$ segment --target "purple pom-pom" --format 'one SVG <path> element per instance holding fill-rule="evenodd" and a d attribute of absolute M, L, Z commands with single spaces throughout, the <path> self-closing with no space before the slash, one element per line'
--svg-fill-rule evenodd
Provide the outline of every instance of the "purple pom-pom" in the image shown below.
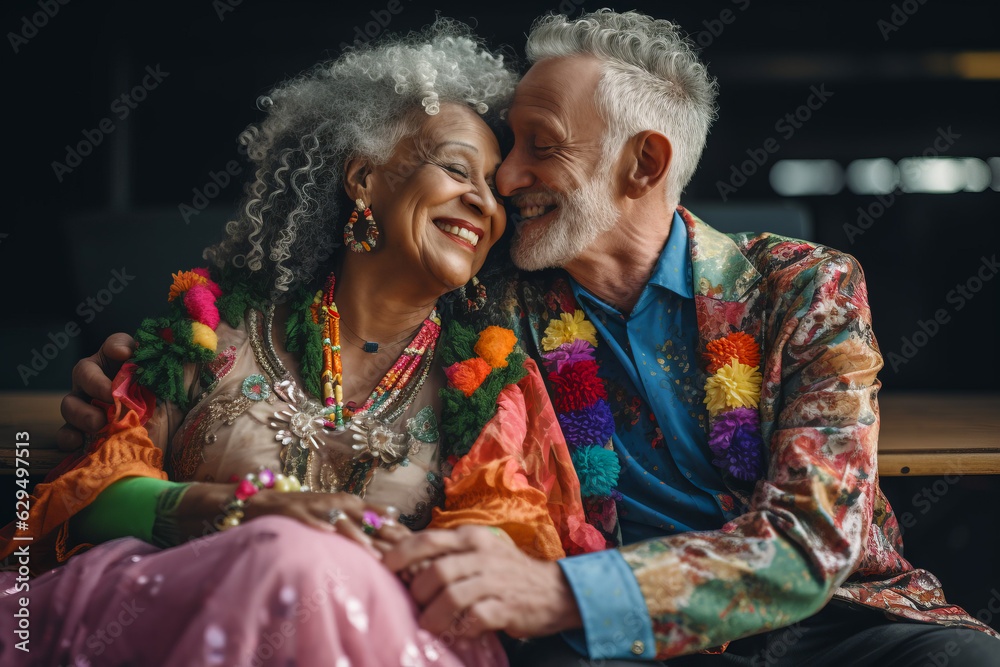
<path fill-rule="evenodd" d="M 759 433 L 759 416 L 756 410 L 745 408 L 737 408 L 719 417 L 714 424 L 708 442 L 709 446 L 715 457 L 713 464 L 730 472 L 734 477 L 746 481 L 751 481 L 760 477 L 763 470 L 763 443 Z"/>
<path fill-rule="evenodd" d="M 557 373 L 562 373 L 564 367 L 583 361 L 594 360 L 594 347 L 586 341 L 581 339 L 577 339 L 569 343 L 565 343 L 561 345 L 556 349 L 543 355 L 546 360 L 546 366 L 550 371 L 553 364 L 555 364 Z"/>
<path fill-rule="evenodd" d="M 749 408 L 741 407 L 719 416 L 713 425 L 708 441 L 711 451 L 717 456 L 722 456 L 728 447 L 735 433 L 739 428 L 751 432 L 756 432 L 759 428 L 759 415 L 757 411 Z"/>
<path fill-rule="evenodd" d="M 746 481 L 753 481 L 761 476 L 763 467 L 762 444 L 761 438 L 757 433 L 744 431 L 742 428 L 737 430 L 726 452 L 726 461 L 725 466 L 734 477 Z"/>
<path fill-rule="evenodd" d="M 591 444 L 601 446 L 609 440 L 614 432 L 615 426 L 613 416 L 606 401 L 601 398 L 590 407 L 558 414 L 558 419 L 564 435 L 568 444 L 579 447 Z"/>

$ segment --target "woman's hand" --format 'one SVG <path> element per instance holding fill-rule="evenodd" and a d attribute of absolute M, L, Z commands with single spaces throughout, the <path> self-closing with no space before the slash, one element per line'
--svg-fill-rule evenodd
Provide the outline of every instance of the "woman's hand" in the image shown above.
<path fill-rule="evenodd" d="M 374 557 L 381 560 L 383 552 L 410 533 L 409 529 L 397 523 L 398 513 L 390 508 L 370 504 L 355 495 L 347 493 L 296 492 L 284 493 L 265 488 L 247 500 L 244 512 L 244 521 L 263 515 L 281 515 L 293 518 L 325 532 L 336 532 L 363 545 Z M 379 526 L 365 531 L 365 523 Z"/>
<path fill-rule="evenodd" d="M 397 522 L 398 510 L 368 503 L 353 494 L 345 493 L 298 492 L 279 492 L 272 489 L 263 489 L 245 501 L 243 521 L 266 515 L 278 515 L 290 517 L 324 532 L 336 532 L 361 544 L 377 559 L 382 560 L 382 553 L 391 549 L 394 544 L 411 535 L 411 531 Z M 225 518 L 225 508 L 233 499 L 237 485 L 228 483 L 194 483 L 188 489 L 177 506 L 176 519 L 179 533 L 184 541 L 206 535 L 214 531 L 214 527 Z M 366 534 L 364 526 L 366 512 L 374 513 L 375 522 L 382 525 Z"/>

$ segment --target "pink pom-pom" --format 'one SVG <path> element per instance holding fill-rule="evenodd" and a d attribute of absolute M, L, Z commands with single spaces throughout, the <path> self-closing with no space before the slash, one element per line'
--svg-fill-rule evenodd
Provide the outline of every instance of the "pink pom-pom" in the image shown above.
<path fill-rule="evenodd" d="M 206 279 L 206 285 L 213 295 L 213 296 L 217 298 L 222 295 L 222 290 L 215 282 L 211 280 L 209 271 L 205 268 L 195 268 L 190 271 Z"/>
<path fill-rule="evenodd" d="M 190 318 L 214 330 L 218 327 L 220 317 L 218 310 L 214 303 L 215 298 L 209 288 L 204 285 L 195 285 L 186 292 L 184 298 L 184 304 L 188 311 Z"/>
<path fill-rule="evenodd" d="M 253 483 L 246 479 L 243 479 L 239 484 L 235 492 L 235 496 L 240 500 L 245 500 L 258 492 L 257 488 Z"/>

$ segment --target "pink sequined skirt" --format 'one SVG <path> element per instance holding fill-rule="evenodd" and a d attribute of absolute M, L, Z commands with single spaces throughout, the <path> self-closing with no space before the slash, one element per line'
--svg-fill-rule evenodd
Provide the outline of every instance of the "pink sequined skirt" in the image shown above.
<path fill-rule="evenodd" d="M 282 666 L 376 667 L 438 665 L 507 666 L 507 660 L 497 638 L 492 633 L 473 641 L 462 636 L 462 622 L 437 638 L 417 626 L 415 606 L 402 582 L 356 544 L 335 534 L 326 534 L 284 517 L 262 517 L 229 531 L 216 534 L 164 551 L 133 538 L 112 541 L 71 559 L 67 564 L 30 581 L 29 592 L 14 592 L 16 573 L 0 574 L 0 665 L 57 665 Z M 17 648 L 15 614 L 23 597 L 29 598 L 29 654 Z"/>

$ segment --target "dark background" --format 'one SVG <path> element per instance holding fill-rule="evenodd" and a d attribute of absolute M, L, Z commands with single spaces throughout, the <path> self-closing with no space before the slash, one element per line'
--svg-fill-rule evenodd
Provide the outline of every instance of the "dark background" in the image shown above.
<path fill-rule="evenodd" d="M 162 308 L 172 272 L 200 265 L 200 248 L 217 237 L 239 194 L 245 170 L 212 197 L 210 207 L 186 221 L 178 207 L 198 204 L 195 193 L 239 156 L 235 139 L 240 131 L 260 117 L 254 101 L 278 81 L 340 51 L 340 46 L 367 30 L 405 31 L 432 21 L 436 11 L 469 22 L 495 46 L 520 54 L 531 18 L 554 9 L 575 14 L 602 5 L 570 1 L 531 3 L 362 0 L 346 3 L 240 1 L 145 3 L 41 0 L 59 11 L 33 33 L 22 22 L 41 11 L 37 2 L 14 0 L 3 8 L 6 129 L 2 140 L 8 208 L 0 226 L 0 255 L 6 287 L 0 389 L 24 391 L 67 388 L 71 366 L 113 331 L 134 331 L 139 319 Z M 939 308 L 949 319 L 906 363 L 882 370 L 883 391 L 996 392 L 1000 358 L 995 349 L 999 316 L 997 280 L 990 280 L 959 310 L 946 296 L 1000 249 L 996 207 L 1000 185 L 1000 161 L 993 162 L 992 189 L 951 194 L 899 193 L 864 233 L 850 238 L 844 230 L 878 199 L 844 190 L 834 195 L 782 198 L 769 185 L 768 170 L 779 159 L 831 159 L 843 166 L 858 158 L 888 157 L 893 161 L 922 154 L 942 131 L 955 137 L 945 155 L 985 159 L 1000 156 L 997 110 L 1000 99 L 1000 64 L 986 56 L 986 78 L 963 78 L 959 53 L 1000 51 L 998 3 L 927 1 L 813 2 L 716 1 L 609 4 L 676 20 L 692 34 L 721 87 L 720 114 L 702 161 L 682 203 L 721 204 L 718 183 L 771 137 L 781 148 L 725 202 L 734 212 L 757 205 L 787 205 L 810 216 L 813 239 L 855 254 L 865 268 L 876 330 L 884 354 L 899 353 Z M 908 557 L 942 577 L 950 598 L 974 613 L 984 608 L 1000 586 L 994 505 L 998 479 L 963 477 L 929 507 L 914 500 L 935 478 L 885 479 L 882 484 L 898 512 L 912 512 L 918 521 L 907 531 Z M 51 166 L 108 117 L 114 130 L 59 182 Z M 807 100 L 813 85 L 834 94 L 787 140 L 774 124 Z M 170 73 L 121 120 L 112 101 L 142 82 L 147 66 Z M 120 295 L 105 291 L 116 270 L 130 277 Z M 62 348 L 51 360 L 37 356 L 50 341 Z M 60 335 L 71 322 L 81 327 L 79 335 Z M 11 33 L 29 37 L 14 50 Z M 104 299 L 100 313 L 86 299 Z M 40 372 L 21 376 L 34 360 Z"/>

